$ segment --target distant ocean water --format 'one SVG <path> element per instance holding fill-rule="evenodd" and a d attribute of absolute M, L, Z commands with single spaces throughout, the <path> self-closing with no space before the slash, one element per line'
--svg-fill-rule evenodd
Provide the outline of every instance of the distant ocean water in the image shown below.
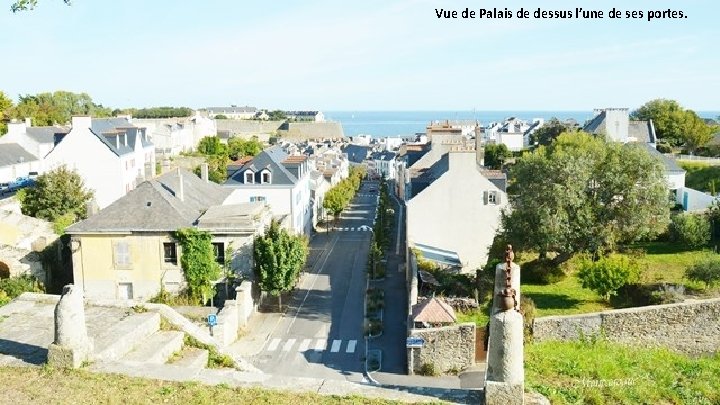
<path fill-rule="evenodd" d="M 420 132 L 424 132 L 427 125 L 432 121 L 457 120 L 478 120 L 482 125 L 512 117 L 527 120 L 535 118 L 543 118 L 547 120 L 554 117 L 562 120 L 572 118 L 581 124 L 593 117 L 592 111 L 356 111 L 329 111 L 324 113 L 327 121 L 341 122 L 345 136 L 368 135 L 375 137 L 391 137 L 411 135 Z M 720 116 L 720 112 L 697 112 L 702 118 L 716 118 Z"/>

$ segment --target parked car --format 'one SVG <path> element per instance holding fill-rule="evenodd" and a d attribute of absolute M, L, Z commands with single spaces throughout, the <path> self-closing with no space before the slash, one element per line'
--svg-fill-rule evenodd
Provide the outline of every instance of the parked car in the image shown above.
<path fill-rule="evenodd" d="M 2 196 L 7 193 L 10 192 L 10 183 L 0 183 L 0 196 Z"/>
<path fill-rule="evenodd" d="M 35 182 L 34 180 L 28 177 L 18 177 L 17 179 L 9 183 L 9 190 L 12 191 L 16 191 L 20 189 L 32 186 L 36 183 Z"/>
<path fill-rule="evenodd" d="M 39 175 L 37 171 L 32 171 L 30 172 L 29 172 L 27 177 L 32 180 L 36 180 Z"/>

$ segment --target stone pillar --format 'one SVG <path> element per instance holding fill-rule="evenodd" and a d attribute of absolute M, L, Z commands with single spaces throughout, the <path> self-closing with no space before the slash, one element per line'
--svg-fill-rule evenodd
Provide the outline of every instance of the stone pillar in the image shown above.
<path fill-rule="evenodd" d="M 485 391 L 485 404 L 490 405 L 500 404 L 505 405 L 522 405 L 524 401 L 524 390 L 523 317 L 519 311 L 520 297 L 520 267 L 512 261 L 512 250 L 506 256 L 507 262 L 498 264 L 496 268 L 496 276 L 490 324 Z M 508 300 L 513 306 L 509 308 L 503 305 L 504 298 L 503 294 L 508 292 L 508 288 L 513 288 L 515 296 L 515 302 Z M 506 267 L 510 265 L 510 279 L 508 284 Z"/>
<path fill-rule="evenodd" d="M 92 349 L 92 342 L 88 336 L 85 321 L 83 292 L 81 288 L 73 285 L 66 285 L 63 289 L 62 296 L 55 308 L 55 339 L 48 349 L 48 365 L 63 368 L 79 368 L 85 360 L 89 360 Z"/>

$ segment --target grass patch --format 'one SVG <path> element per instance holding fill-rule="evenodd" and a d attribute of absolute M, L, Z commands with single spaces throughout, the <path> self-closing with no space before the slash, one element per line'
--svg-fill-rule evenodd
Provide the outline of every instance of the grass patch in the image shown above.
<path fill-rule="evenodd" d="M 521 295 L 531 298 L 534 302 L 537 309 L 536 316 L 563 315 L 567 315 L 601 311 L 610 308 L 610 305 L 603 300 L 598 294 L 591 290 L 583 288 L 580 283 L 573 270 L 566 278 L 554 284 L 544 285 L 523 284 L 521 287 Z"/>
<path fill-rule="evenodd" d="M 229 356 L 225 354 L 219 353 L 215 347 L 210 345 L 205 344 L 199 341 L 190 335 L 186 334 L 184 338 L 184 346 L 194 347 L 200 349 L 207 350 L 209 354 L 207 365 L 208 368 L 235 368 L 235 361 Z"/>
<path fill-rule="evenodd" d="M 2 395 L 2 403 L 51 403 L 84 404 L 104 403 L 111 404 L 121 403 L 174 404 L 306 404 L 326 405 L 335 404 L 358 404 L 379 405 L 400 404 L 400 402 L 381 399 L 373 399 L 356 396 L 325 396 L 316 394 L 254 388 L 232 388 L 225 384 L 212 386 L 189 382 L 172 382 L 126 377 L 121 375 L 93 373 L 81 370 L 61 370 L 46 368 L 1 367 L 0 378 L 3 382 Z"/>
<path fill-rule="evenodd" d="M 720 191 L 720 166 L 716 165 L 709 165 L 705 163 L 681 161 L 679 163 L 682 168 L 686 170 L 686 174 L 685 183 L 687 187 L 702 191 L 708 192 L 711 191 L 710 183 L 715 180 L 715 190 L 716 192 Z"/>
<path fill-rule="evenodd" d="M 716 385 L 720 378 L 720 353 L 710 358 L 693 359 L 661 348 L 645 349 L 632 348 L 602 340 L 591 342 L 546 342 L 525 345 L 525 365 L 526 387 L 547 396 L 553 404 L 577 403 L 594 404 L 713 404 L 720 403 L 720 392 Z"/>

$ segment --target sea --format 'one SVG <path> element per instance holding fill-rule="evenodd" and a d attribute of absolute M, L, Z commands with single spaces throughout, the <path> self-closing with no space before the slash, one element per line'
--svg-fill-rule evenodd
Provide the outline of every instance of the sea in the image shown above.
<path fill-rule="evenodd" d="M 582 124 L 593 117 L 593 111 L 474 111 L 329 111 L 324 113 L 326 120 L 338 122 L 342 124 L 345 136 L 369 135 L 373 137 L 397 137 L 413 135 L 417 133 L 424 133 L 427 125 L 433 121 L 456 120 L 476 120 L 483 124 L 502 121 L 510 117 L 531 121 L 535 118 L 543 118 L 547 120 L 555 117 L 561 120 L 573 119 Z M 697 112 L 700 117 L 717 119 L 720 115 L 720 111 Z"/>

